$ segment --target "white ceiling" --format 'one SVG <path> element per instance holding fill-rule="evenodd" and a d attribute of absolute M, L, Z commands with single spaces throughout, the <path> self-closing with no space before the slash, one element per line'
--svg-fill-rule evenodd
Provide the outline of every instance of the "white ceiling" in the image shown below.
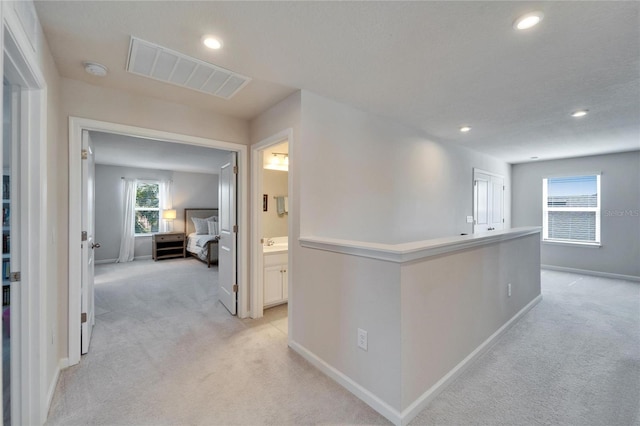
<path fill-rule="evenodd" d="M 435 141 L 471 147 L 511 162 L 528 161 L 533 155 L 543 159 L 640 149 L 640 2 L 490 2 L 278 2 L 36 1 L 36 7 L 61 75 L 66 77 L 192 105 L 241 118 L 251 118 L 297 89 L 306 89 L 376 114 L 393 117 L 402 123 L 421 129 Z M 251 77 L 255 80 L 228 101 L 129 74 L 125 70 L 129 39 L 132 35 Z M 542 10 L 546 16 L 540 25 L 523 33 L 514 31 L 511 24 L 519 15 L 532 10 Z M 111 72 L 105 79 L 93 77 L 83 72 L 82 61 L 92 60 L 105 64 Z M 211 33 L 221 37 L 225 46 L 219 51 L 209 51 L 200 44 L 201 36 Z M 591 114 L 579 120 L 568 115 L 578 108 L 588 108 Z M 465 123 L 473 130 L 463 135 L 457 129 Z"/>
<path fill-rule="evenodd" d="M 92 131 L 90 133 L 95 153 L 95 160 L 97 164 L 111 165 L 140 168 L 200 173 L 219 174 L 220 168 L 229 152 L 216 149 L 126 136 Z"/>

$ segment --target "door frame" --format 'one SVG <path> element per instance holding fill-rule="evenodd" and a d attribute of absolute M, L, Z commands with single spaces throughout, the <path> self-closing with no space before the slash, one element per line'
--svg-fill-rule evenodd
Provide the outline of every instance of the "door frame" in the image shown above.
<path fill-rule="evenodd" d="M 251 272 L 251 317 L 255 319 L 263 316 L 263 288 L 261 284 L 263 280 L 263 253 L 261 240 L 262 236 L 262 207 L 263 181 L 260 177 L 263 164 L 263 153 L 266 148 L 288 140 L 288 156 L 290 163 L 288 174 L 288 187 L 289 211 L 295 205 L 293 201 L 293 177 L 294 149 L 293 128 L 287 128 L 251 146 L 251 194 L 252 214 L 251 249 L 252 253 Z M 292 253 L 293 221 L 289 212 L 288 223 L 288 281 L 288 308 L 289 328 L 291 324 L 292 284 L 291 279 L 292 275 Z"/>
<path fill-rule="evenodd" d="M 239 223 L 238 238 L 238 315 L 242 319 L 248 316 L 248 282 L 247 278 L 248 264 L 248 221 L 247 194 L 248 185 L 247 146 L 240 144 L 140 127 L 70 116 L 69 121 L 69 284 L 68 348 L 69 365 L 74 365 L 80 362 L 81 288 L 81 254 L 80 242 L 81 230 L 81 130 L 96 131 L 157 140 L 167 142 L 213 148 L 236 152 L 238 156 L 238 187 L 237 196 Z M 71 243 L 75 241 L 79 244 Z"/>
<path fill-rule="evenodd" d="M 472 180 L 471 184 L 472 192 L 472 209 L 473 215 L 472 234 L 476 233 L 476 201 L 477 203 L 476 196 L 475 185 L 476 177 L 476 173 L 479 173 L 500 178 L 503 179 L 503 183 L 505 180 L 505 176 L 494 172 L 490 172 L 482 169 L 476 168 L 472 168 Z M 503 225 L 505 222 L 505 191 L 503 188 L 502 207 L 502 213 Z"/>
<path fill-rule="evenodd" d="M 58 352 L 48 338 L 47 301 L 57 293 L 49 284 L 47 273 L 47 260 L 50 256 L 49 223 L 47 215 L 40 214 L 48 204 L 47 183 L 47 86 L 39 64 L 36 47 L 38 31 L 27 33 L 21 19 L 25 13 L 31 17 L 35 12 L 31 3 L 14 4 L 3 1 L 0 5 L 0 20 L 2 24 L 0 39 L 3 49 L 0 59 L 3 76 L 20 86 L 20 142 L 19 177 L 21 186 L 20 193 L 20 265 L 21 279 L 18 285 L 18 295 L 13 291 L 11 316 L 12 345 L 11 362 L 11 424 L 44 424 L 57 380 L 55 376 L 47 390 L 47 364 L 51 351 Z"/>

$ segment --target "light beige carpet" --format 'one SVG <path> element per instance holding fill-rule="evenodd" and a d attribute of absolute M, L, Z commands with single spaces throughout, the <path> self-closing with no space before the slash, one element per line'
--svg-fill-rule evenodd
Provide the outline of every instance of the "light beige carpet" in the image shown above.
<path fill-rule="evenodd" d="M 137 261 L 126 264 L 98 265 L 96 279 L 96 323 L 89 354 L 82 357 L 80 364 L 63 371 L 58 384 L 47 425 L 188 425 L 389 424 L 386 420 L 357 398 L 317 370 L 287 347 L 286 306 L 269 309 L 261 320 L 243 320 L 230 316 L 216 298 L 217 268 L 207 269 L 206 265 L 193 258 L 158 261 Z"/>
<path fill-rule="evenodd" d="M 229 315 L 216 299 L 217 272 L 194 259 L 99 266 L 96 287 L 97 321 L 90 353 L 77 365 L 62 372 L 47 425 L 222 425 L 389 424 L 384 418 L 287 348 L 286 307 L 273 308 L 260 320 L 240 320 Z M 640 395 L 640 284 L 543 270 L 543 300 L 501 338 L 497 344 L 468 369 L 415 418 L 411 425 L 600 425 L 617 426 L 640 425 L 638 414 Z"/>

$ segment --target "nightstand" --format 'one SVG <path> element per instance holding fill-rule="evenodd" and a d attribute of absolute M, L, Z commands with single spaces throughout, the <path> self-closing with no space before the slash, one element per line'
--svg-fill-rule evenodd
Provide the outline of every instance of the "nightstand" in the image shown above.
<path fill-rule="evenodd" d="M 171 258 L 184 258 L 186 254 L 185 249 L 185 234 L 180 232 L 168 232 L 164 233 L 157 233 L 152 235 L 152 258 L 157 261 L 157 260 Z"/>

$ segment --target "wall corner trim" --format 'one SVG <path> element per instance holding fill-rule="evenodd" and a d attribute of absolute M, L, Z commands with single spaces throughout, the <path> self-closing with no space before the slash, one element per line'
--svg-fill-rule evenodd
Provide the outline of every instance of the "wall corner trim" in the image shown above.
<path fill-rule="evenodd" d="M 402 425 L 406 425 L 414 418 L 440 393 L 452 382 L 464 372 L 477 359 L 489 350 L 498 340 L 505 333 L 523 316 L 542 300 L 541 294 L 536 297 L 524 307 L 465 358 L 423 394 L 419 397 L 402 412 L 401 417 Z"/>
<path fill-rule="evenodd" d="M 352 393 L 371 407 L 380 414 L 397 426 L 402 426 L 406 424 L 402 421 L 401 414 L 395 409 L 352 379 L 336 369 L 297 342 L 290 340 L 289 347 L 300 355 L 315 367 Z"/>
<path fill-rule="evenodd" d="M 43 412 L 48 413 L 53 399 L 59 378 L 62 370 L 66 369 L 69 365 L 69 358 L 62 358 L 58 360 L 58 364 L 54 373 L 53 379 L 49 385 L 48 391 L 46 395 L 45 406 Z"/>
<path fill-rule="evenodd" d="M 405 426 L 412 420 L 441 392 L 460 375 L 477 359 L 491 348 L 498 340 L 504 334 L 521 318 L 537 304 L 542 300 L 542 295 L 538 295 L 488 338 L 436 383 L 400 413 L 392 407 L 358 383 L 335 368 L 298 343 L 292 340 L 289 343 L 289 347 L 300 355 L 325 374 L 366 403 L 380 414 L 397 426 Z"/>
<path fill-rule="evenodd" d="M 629 281 L 640 282 L 640 276 L 627 275 L 605 272 L 581 269 L 559 266 L 552 265 L 542 264 L 541 269 L 553 270 L 554 271 L 573 273 L 606 278 L 625 280 Z"/>

